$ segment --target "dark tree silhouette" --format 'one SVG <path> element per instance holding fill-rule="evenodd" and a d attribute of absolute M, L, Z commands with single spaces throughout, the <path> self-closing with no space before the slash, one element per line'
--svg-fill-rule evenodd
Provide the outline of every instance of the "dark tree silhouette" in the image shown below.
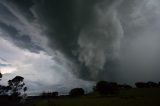
<path fill-rule="evenodd" d="M 9 86 L 0 85 L 0 95 L 3 96 L 7 96 L 8 94 L 8 90 L 9 92 L 10 88 Z M 1 81 L 3 76 L 1 72 L 0 71 L 0 79 Z"/>
<path fill-rule="evenodd" d="M 76 88 L 72 89 L 69 93 L 70 96 L 81 96 L 85 94 L 84 89 L 82 88 Z"/>
<path fill-rule="evenodd" d="M 11 89 L 9 88 L 11 87 L 7 86 L 0 85 L 0 95 L 5 96 L 9 95 L 8 94 L 8 91 Z"/>
<path fill-rule="evenodd" d="M 27 96 L 27 94 L 25 92 L 27 91 L 27 87 L 25 87 L 25 83 L 23 82 L 24 78 L 20 76 L 17 76 L 11 80 L 8 81 L 8 86 L 0 85 L 0 95 L 3 96 L 12 96 L 16 97 L 21 96 L 20 99 L 22 97 L 23 99 L 24 95 Z M 2 75 L 0 72 L 0 81 L 2 79 Z M 23 95 L 21 95 L 21 93 L 23 90 Z"/>
<path fill-rule="evenodd" d="M 0 85 L 0 95 L 5 95 L 6 93 L 6 86 Z M 0 82 L 2 79 L 2 73 L 0 71 Z"/>
<path fill-rule="evenodd" d="M 149 86 L 144 82 L 136 82 L 135 84 L 137 88 L 145 88 Z"/>
<path fill-rule="evenodd" d="M 0 81 L 2 78 L 2 73 L 0 71 Z"/>
<path fill-rule="evenodd" d="M 58 97 L 58 92 L 46 92 L 48 93 L 44 92 L 39 96 L 45 97 L 49 98 L 47 97 L 54 97 L 52 98 Z"/>
<path fill-rule="evenodd" d="M 118 84 L 114 82 L 100 81 L 99 81 L 94 88 L 94 91 L 98 92 L 102 95 L 110 94 L 114 94 L 118 92 Z"/>
<path fill-rule="evenodd" d="M 158 83 L 150 81 L 146 83 L 144 82 L 139 82 L 135 83 L 136 87 L 139 88 L 147 88 L 158 87 Z"/>
<path fill-rule="evenodd" d="M 27 87 L 25 87 L 23 88 L 24 94 L 27 90 Z"/>
<path fill-rule="evenodd" d="M 147 86 L 150 87 L 158 87 L 158 83 L 150 81 L 148 83 L 147 81 Z"/>
<path fill-rule="evenodd" d="M 94 86 L 94 91 L 96 91 L 100 93 L 106 93 L 106 89 L 105 89 L 108 83 L 109 82 L 104 81 L 100 81 L 98 82 L 97 83 L 95 87 Z"/>
<path fill-rule="evenodd" d="M 20 76 L 17 76 L 11 80 L 8 81 L 8 85 L 10 88 L 10 95 L 13 96 L 20 96 L 23 89 L 24 93 L 27 89 L 27 87 L 25 87 L 25 83 L 23 82 L 24 78 Z"/>

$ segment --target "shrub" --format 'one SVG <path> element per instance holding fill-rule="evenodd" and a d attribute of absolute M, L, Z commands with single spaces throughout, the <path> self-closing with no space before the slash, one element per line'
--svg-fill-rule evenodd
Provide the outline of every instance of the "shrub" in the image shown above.
<path fill-rule="evenodd" d="M 148 83 L 147 81 L 147 86 L 150 87 L 158 87 L 158 83 L 157 83 L 150 81 Z"/>
<path fill-rule="evenodd" d="M 82 89 L 84 88 L 75 88 L 73 89 L 69 92 L 70 97 L 71 96 L 81 96 L 85 94 L 84 90 Z"/>
<path fill-rule="evenodd" d="M 139 88 L 145 88 L 158 87 L 158 84 L 154 82 L 150 81 L 146 83 L 144 82 L 139 82 L 135 83 L 136 87 Z"/>
<path fill-rule="evenodd" d="M 58 92 L 48 92 L 46 93 L 44 92 L 40 95 L 43 97 L 58 97 Z"/>
<path fill-rule="evenodd" d="M 118 88 L 119 88 L 117 83 L 113 82 L 99 81 L 96 85 L 94 90 L 98 92 L 102 95 L 112 94 L 116 94 L 118 92 Z"/>
<path fill-rule="evenodd" d="M 147 86 L 148 85 L 144 82 L 136 82 L 135 84 L 137 88 L 146 88 Z"/>

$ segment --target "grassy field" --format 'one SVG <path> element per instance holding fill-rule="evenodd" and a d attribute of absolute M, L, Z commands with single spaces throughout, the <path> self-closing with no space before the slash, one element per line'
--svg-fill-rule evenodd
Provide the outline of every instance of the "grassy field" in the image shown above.
<path fill-rule="evenodd" d="M 146 88 L 144 89 L 138 89 L 122 90 L 118 95 L 106 96 L 100 96 L 100 95 L 96 93 L 92 93 L 81 97 L 62 97 L 54 99 L 48 99 L 50 100 L 44 99 L 38 99 L 34 101 L 34 102 L 26 106 L 160 106 L 160 88 Z"/>

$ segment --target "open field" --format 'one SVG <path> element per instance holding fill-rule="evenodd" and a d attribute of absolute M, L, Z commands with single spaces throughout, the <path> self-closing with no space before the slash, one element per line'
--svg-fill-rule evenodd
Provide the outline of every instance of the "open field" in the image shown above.
<path fill-rule="evenodd" d="M 84 96 L 80 97 L 61 97 L 54 99 L 37 99 L 35 100 L 31 103 L 26 106 L 160 106 L 160 88 L 144 88 L 142 89 L 136 89 L 124 90 L 120 91 L 120 93 L 116 95 L 108 96 L 100 96 L 99 94 L 95 93 L 88 94 Z"/>

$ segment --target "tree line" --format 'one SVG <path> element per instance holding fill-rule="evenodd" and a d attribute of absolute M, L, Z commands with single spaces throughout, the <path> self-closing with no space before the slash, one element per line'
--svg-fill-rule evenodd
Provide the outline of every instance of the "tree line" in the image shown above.
<path fill-rule="evenodd" d="M 98 82 L 97 82 L 93 88 L 93 92 L 96 92 L 100 94 L 101 95 L 110 95 L 119 94 L 117 93 L 121 90 L 128 90 L 134 88 L 130 85 L 126 84 L 119 84 L 115 82 L 100 81 Z M 160 87 L 160 82 L 158 83 L 150 81 L 148 82 L 136 82 L 135 84 L 136 88 L 151 88 Z M 73 96 L 81 96 L 85 95 L 85 90 L 82 88 L 74 88 L 72 89 L 71 89 L 68 95 L 72 97 Z M 47 92 L 49 93 L 42 92 L 44 93 L 40 96 L 47 97 L 58 97 L 58 92 Z"/>
<path fill-rule="evenodd" d="M 21 97 L 25 94 L 26 96 L 27 86 L 26 88 L 24 81 L 23 83 L 24 79 L 24 78 L 20 76 L 17 76 L 12 79 L 8 81 L 8 85 L 6 85 L 8 86 L 0 85 L 0 95 L 7 96 L 17 97 Z M 101 95 L 108 95 L 117 94 L 121 89 L 125 89 L 125 90 L 133 88 L 131 85 L 125 84 L 119 84 L 115 82 L 114 82 L 101 81 L 97 82 L 93 88 L 93 92 L 97 92 Z M 148 82 L 136 82 L 135 84 L 136 88 L 147 88 L 160 87 L 160 82 L 158 83 L 150 81 Z M 74 88 L 70 90 L 69 95 L 70 96 L 80 96 L 85 95 L 85 90 L 82 88 Z M 58 97 L 58 92 L 44 92 L 39 96 L 46 97 Z M 2 76 L 3 76 L 0 72 L 0 80 L 2 80 Z"/>

